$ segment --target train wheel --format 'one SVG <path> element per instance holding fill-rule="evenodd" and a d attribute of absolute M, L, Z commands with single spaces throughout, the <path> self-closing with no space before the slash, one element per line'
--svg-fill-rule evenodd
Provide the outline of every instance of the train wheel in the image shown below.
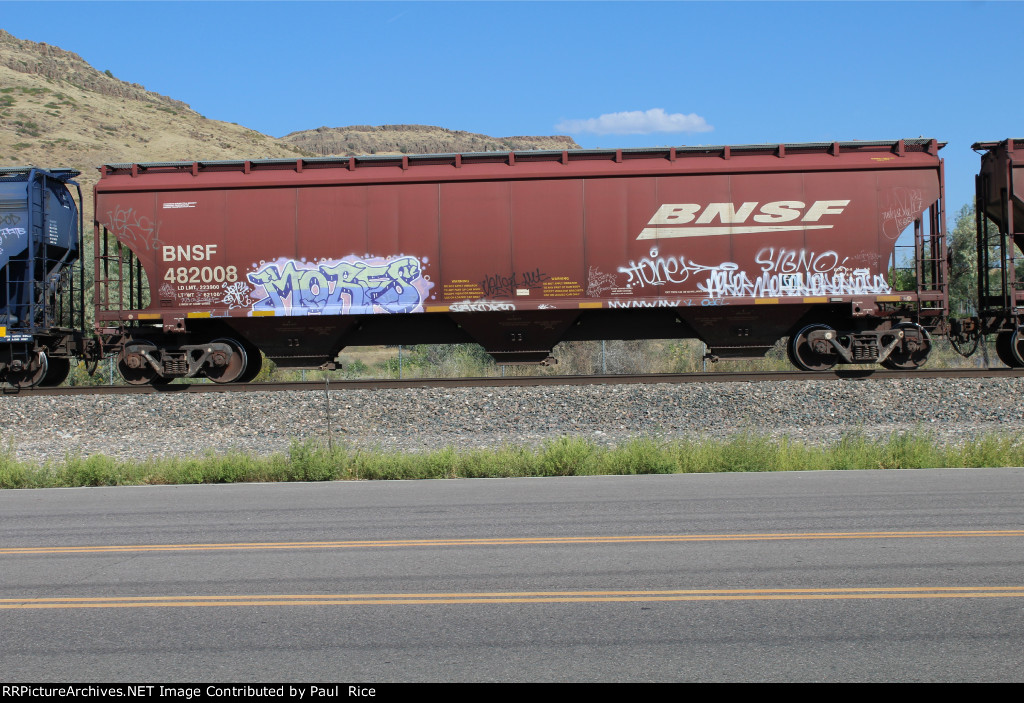
<path fill-rule="evenodd" d="M 924 342 L 912 349 L 905 344 L 901 344 L 888 358 L 881 362 L 882 367 L 893 370 L 911 370 L 916 369 L 924 365 L 932 348 L 932 340 L 927 330 L 915 323 L 902 323 L 896 326 L 895 330 L 917 330 Z"/>
<path fill-rule="evenodd" d="M 812 324 L 803 328 L 796 334 L 792 336 L 787 347 L 788 356 L 793 365 L 802 370 L 811 371 L 828 371 L 838 362 L 838 355 L 822 353 L 813 349 L 808 340 L 808 335 L 812 332 L 820 330 L 831 331 L 831 327 L 821 324 Z"/>
<path fill-rule="evenodd" d="M 125 345 L 118 357 L 118 370 L 124 381 L 130 385 L 143 385 L 160 382 L 164 379 L 159 376 L 149 363 L 144 354 L 157 351 L 156 345 L 140 338 Z"/>
<path fill-rule="evenodd" d="M 248 364 L 248 356 L 243 345 L 235 340 L 222 338 L 215 340 L 211 343 L 220 343 L 228 345 L 232 350 L 230 355 L 226 356 L 221 353 L 215 352 L 212 359 L 213 364 L 205 369 L 205 375 L 212 381 L 216 383 L 228 383 L 239 381 L 245 374 Z"/>
<path fill-rule="evenodd" d="M 249 344 L 244 345 L 247 357 L 246 369 L 236 381 L 238 383 L 247 383 L 253 381 L 260 372 L 263 364 L 263 358 L 259 349 L 253 345 Z"/>
<path fill-rule="evenodd" d="M 42 380 L 38 383 L 42 387 L 54 387 L 58 386 L 68 378 L 71 368 L 71 360 L 68 358 L 58 358 L 50 357 L 48 360 L 48 369 Z"/>
<path fill-rule="evenodd" d="M 1010 349 L 1011 355 L 1015 362 L 1015 367 L 1024 367 L 1024 334 L 1022 334 L 1022 328 L 1019 328 L 1012 333 L 1010 340 Z"/>
<path fill-rule="evenodd" d="M 1012 368 L 1016 368 L 1022 364 L 1014 357 L 1013 346 L 1013 337 L 1015 333 L 1009 332 L 1000 332 L 995 338 L 995 355 L 999 357 L 999 361 L 1006 364 Z"/>
<path fill-rule="evenodd" d="M 5 381 L 6 386 L 21 389 L 30 388 L 39 385 L 46 376 L 49 366 L 49 361 L 45 352 L 39 351 L 18 370 L 8 370 Z"/>
<path fill-rule="evenodd" d="M 995 347 L 999 360 L 1007 366 L 1013 368 L 1017 367 L 1018 364 L 1011 350 L 1011 342 L 1012 332 L 1002 332 L 997 335 Z"/>

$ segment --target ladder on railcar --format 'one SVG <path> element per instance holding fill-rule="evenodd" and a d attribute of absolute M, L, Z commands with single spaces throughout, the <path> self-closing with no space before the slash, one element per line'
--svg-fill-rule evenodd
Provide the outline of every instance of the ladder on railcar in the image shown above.
<path fill-rule="evenodd" d="M 118 240 L 106 227 L 96 226 L 96 262 L 95 297 L 98 309 L 105 312 L 135 311 L 147 308 L 150 303 L 149 282 L 139 259 L 129 247 Z"/>
<path fill-rule="evenodd" d="M 894 289 L 917 292 L 919 322 L 930 329 L 947 315 L 949 287 L 947 249 L 943 208 L 939 199 L 913 222 L 913 244 L 896 244 L 892 269 L 892 284 Z M 905 258 L 900 259 L 898 253 L 906 250 Z M 898 265 L 897 260 L 904 262 L 902 266 Z"/>
<path fill-rule="evenodd" d="M 941 201 L 937 201 L 923 216 L 914 222 L 915 262 L 918 298 L 921 302 L 920 315 L 936 319 L 944 317 L 948 314 L 948 267 L 946 233 L 944 218 L 944 209 L 941 205 Z"/>
<path fill-rule="evenodd" d="M 69 179 L 74 175 L 66 171 L 49 172 L 38 169 L 5 169 L 3 175 L 11 181 L 25 184 L 24 198 L 5 202 L 1 210 L 15 216 L 20 211 L 25 213 L 24 228 L 20 228 L 24 237 L 24 248 L 10 258 L 2 272 L 4 313 L 0 317 L 0 324 L 14 334 L 35 335 L 57 329 L 85 328 L 81 313 L 84 309 L 82 269 L 70 265 L 78 252 L 58 241 L 57 226 L 50 218 L 50 187 L 54 181 L 79 186 Z M 70 198 L 64 189 L 54 191 L 62 205 L 67 205 L 64 198 Z M 18 230 L 4 231 L 4 239 L 20 237 Z M 81 246 L 80 211 L 77 248 Z"/>

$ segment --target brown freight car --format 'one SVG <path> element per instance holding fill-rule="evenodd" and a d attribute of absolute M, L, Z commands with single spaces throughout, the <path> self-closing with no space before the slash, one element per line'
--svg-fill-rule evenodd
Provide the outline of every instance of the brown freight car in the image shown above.
<path fill-rule="evenodd" d="M 757 357 L 788 334 L 791 360 L 803 369 L 827 369 L 838 363 L 874 362 L 910 369 L 923 363 L 931 347 L 929 331 L 945 323 L 947 307 L 941 144 L 928 138 L 896 141 L 431 155 L 105 165 L 95 190 L 96 316 L 105 349 L 120 349 L 120 368 L 128 382 L 141 383 L 178 376 L 207 376 L 218 382 L 245 381 L 259 371 L 259 349 L 281 366 L 327 366 L 348 345 L 478 342 L 501 363 L 542 362 L 563 339 L 700 338 L 715 357 Z M 906 233 L 914 245 L 903 290 L 895 290 L 896 240 Z"/>
<path fill-rule="evenodd" d="M 976 210 L 978 266 L 978 320 L 983 334 L 996 334 L 996 352 L 1002 362 L 1011 367 L 1024 367 L 1024 337 L 1021 333 L 1021 314 L 1024 309 L 1024 281 L 1019 278 L 1017 250 L 1024 250 L 1024 140 L 1007 139 L 1001 142 L 981 142 L 973 144 L 971 148 L 982 152 L 981 168 L 976 180 Z"/>

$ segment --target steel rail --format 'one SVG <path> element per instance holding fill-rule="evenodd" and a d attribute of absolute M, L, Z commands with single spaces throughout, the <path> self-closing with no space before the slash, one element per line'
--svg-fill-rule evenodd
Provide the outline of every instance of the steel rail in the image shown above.
<path fill-rule="evenodd" d="M 822 372 L 787 371 L 769 372 L 724 372 L 669 374 L 531 376 L 394 379 L 329 379 L 328 386 L 333 390 L 362 390 L 438 388 L 487 387 L 569 386 L 667 383 L 671 384 L 694 383 L 780 382 L 795 381 L 924 379 L 1007 378 L 1024 377 L 1024 369 L 986 368 L 982 369 L 943 369 L 903 371 L 864 369 L 841 369 Z M 132 386 L 124 385 L 18 389 L 5 388 L 2 395 L 41 396 L 121 394 L 156 394 L 279 391 L 323 391 L 326 383 L 321 379 L 313 381 L 238 384 L 192 383 L 175 383 L 157 386 Z"/>

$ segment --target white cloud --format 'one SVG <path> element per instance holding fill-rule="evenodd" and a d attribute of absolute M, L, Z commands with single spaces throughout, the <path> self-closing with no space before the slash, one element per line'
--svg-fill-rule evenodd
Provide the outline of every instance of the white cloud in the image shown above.
<path fill-rule="evenodd" d="M 618 134 L 648 134 L 660 132 L 669 133 L 685 132 L 690 133 L 713 131 L 713 126 L 707 124 L 704 118 L 694 113 L 686 114 L 679 113 L 667 114 L 663 108 L 655 108 L 645 111 L 632 111 L 604 114 L 596 118 L 563 120 L 554 127 L 558 131 L 572 133 L 590 133 L 599 135 Z"/>

